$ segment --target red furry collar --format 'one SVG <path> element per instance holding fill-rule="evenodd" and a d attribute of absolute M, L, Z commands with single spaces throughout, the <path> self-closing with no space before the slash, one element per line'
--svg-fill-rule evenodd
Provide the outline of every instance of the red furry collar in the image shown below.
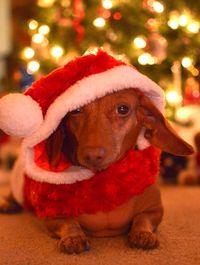
<path fill-rule="evenodd" d="M 146 148 L 148 149 L 138 151 L 136 150 L 130 150 L 125 158 L 112 165 L 107 169 L 97 174 L 90 179 L 74 183 L 75 184 L 64 184 L 58 185 L 38 182 L 26 176 L 24 186 L 24 203 L 26 208 L 33 210 L 41 217 L 70 216 L 77 216 L 84 213 L 93 214 L 97 213 L 99 211 L 107 212 L 112 210 L 116 207 L 126 202 L 134 196 L 140 194 L 149 186 L 155 183 L 159 168 L 160 151 L 152 147 Z"/>

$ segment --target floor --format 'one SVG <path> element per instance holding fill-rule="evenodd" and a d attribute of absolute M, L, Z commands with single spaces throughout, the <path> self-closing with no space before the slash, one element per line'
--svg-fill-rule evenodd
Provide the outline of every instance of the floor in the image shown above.
<path fill-rule="evenodd" d="M 66 264 L 73 265 L 127 265 L 169 265 L 195 265 L 200 264 L 200 187 L 174 187 L 166 186 L 161 188 L 162 195 L 165 212 L 164 219 L 158 230 L 158 236 L 160 240 L 160 245 L 159 249 L 151 251 L 145 251 L 128 248 L 126 244 L 126 237 L 122 237 L 98 239 L 91 238 L 92 248 L 89 252 L 79 255 L 68 255 L 59 253 L 57 249 L 57 241 L 49 237 L 41 221 L 33 215 L 29 213 L 25 213 L 14 215 L 0 215 L 0 265 L 62 265 Z M 0 187 L 0 194 L 5 192 L 7 188 Z"/>

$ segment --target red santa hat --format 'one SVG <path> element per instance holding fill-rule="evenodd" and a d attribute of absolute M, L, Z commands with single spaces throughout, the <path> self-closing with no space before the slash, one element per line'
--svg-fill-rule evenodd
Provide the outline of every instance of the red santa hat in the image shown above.
<path fill-rule="evenodd" d="M 123 62 L 118 60 L 104 51 L 99 49 L 97 53 L 92 53 L 76 58 L 63 67 L 59 68 L 37 81 L 23 94 L 10 94 L 0 99 L 0 128 L 10 135 L 29 138 L 34 145 L 46 139 L 58 126 L 63 117 L 69 112 L 75 109 L 113 92 L 129 88 L 136 88 L 140 90 L 150 98 L 162 112 L 164 105 L 164 95 L 162 90 L 158 85 L 131 66 Z M 139 136 L 138 143 L 139 149 L 143 149 L 149 145 L 142 135 Z"/>

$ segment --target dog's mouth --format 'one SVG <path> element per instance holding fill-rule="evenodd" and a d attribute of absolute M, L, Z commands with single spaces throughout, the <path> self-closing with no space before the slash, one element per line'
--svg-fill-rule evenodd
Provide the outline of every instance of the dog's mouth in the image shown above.
<path fill-rule="evenodd" d="M 91 165 L 84 163 L 79 163 L 79 165 L 86 168 L 90 170 L 94 173 L 97 173 L 107 169 L 110 165 L 112 163 L 98 164 L 89 164 Z"/>
<path fill-rule="evenodd" d="M 102 171 L 106 169 L 108 166 L 109 165 L 101 166 L 97 166 L 93 165 L 95 166 L 81 165 L 82 166 L 83 166 L 88 169 L 92 171 L 93 173 L 97 173 Z"/>
<path fill-rule="evenodd" d="M 97 166 L 92 167 L 89 169 L 95 173 L 97 173 L 107 169 L 109 166 L 109 164 L 105 164 L 107 165 Z"/>

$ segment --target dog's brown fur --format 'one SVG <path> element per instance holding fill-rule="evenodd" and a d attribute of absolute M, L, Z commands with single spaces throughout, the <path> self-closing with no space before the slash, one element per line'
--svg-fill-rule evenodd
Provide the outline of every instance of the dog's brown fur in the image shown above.
<path fill-rule="evenodd" d="M 149 99 L 132 88 L 108 95 L 70 113 L 65 117 L 56 131 L 49 139 L 47 145 L 47 151 L 50 163 L 55 166 L 59 160 L 61 149 L 64 151 L 73 164 L 81 165 L 90 169 L 95 172 L 105 169 L 114 162 L 122 158 L 130 148 L 136 148 L 137 138 L 142 127 L 146 128 L 145 136 L 151 144 L 164 150 L 179 155 L 187 155 L 193 152 L 192 148 L 177 135 L 163 116 Z M 90 214 L 83 214 L 75 218 L 62 218 L 46 219 L 45 222 L 48 230 L 52 236 L 60 238 L 59 245 L 59 249 L 64 252 L 71 253 L 79 253 L 89 249 L 90 244 L 87 235 L 98 236 L 114 236 L 125 232 L 129 232 L 128 237 L 129 246 L 147 249 L 151 249 L 157 247 L 159 243 L 157 238 L 154 232 L 161 221 L 163 213 L 159 190 L 155 184 L 148 188 L 140 195 L 133 198 L 128 202 L 107 213 L 100 212 L 94 215 Z M 69 145 L 65 147 L 65 143 Z"/>

